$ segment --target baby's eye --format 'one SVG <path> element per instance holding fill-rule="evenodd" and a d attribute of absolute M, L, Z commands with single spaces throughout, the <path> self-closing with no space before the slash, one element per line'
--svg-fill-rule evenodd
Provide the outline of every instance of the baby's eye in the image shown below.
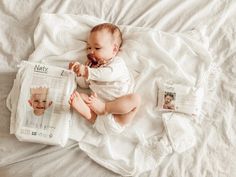
<path fill-rule="evenodd" d="M 87 50 L 90 50 L 91 48 L 92 47 L 87 47 Z"/>
<path fill-rule="evenodd" d="M 100 50 L 102 48 L 95 48 L 96 50 Z"/>
<path fill-rule="evenodd" d="M 35 103 L 38 103 L 40 101 L 38 100 L 34 100 Z"/>

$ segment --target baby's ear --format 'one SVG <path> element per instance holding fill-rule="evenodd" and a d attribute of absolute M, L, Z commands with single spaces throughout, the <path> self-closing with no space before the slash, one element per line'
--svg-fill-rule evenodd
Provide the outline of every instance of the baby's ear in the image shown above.
<path fill-rule="evenodd" d="M 32 103 L 31 100 L 28 100 L 29 105 L 32 107 Z"/>
<path fill-rule="evenodd" d="M 116 53 L 119 51 L 119 48 L 117 44 L 114 44 L 113 52 Z"/>
<path fill-rule="evenodd" d="M 52 105 L 52 101 L 50 101 L 48 107 L 50 107 Z"/>

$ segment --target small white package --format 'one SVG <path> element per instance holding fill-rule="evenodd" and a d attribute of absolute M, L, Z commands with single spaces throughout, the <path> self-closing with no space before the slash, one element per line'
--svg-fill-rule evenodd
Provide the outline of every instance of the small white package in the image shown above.
<path fill-rule="evenodd" d="M 189 86 L 178 84 L 172 83 L 174 82 L 161 82 L 161 80 L 158 84 L 158 97 L 157 106 L 159 111 L 172 111 L 184 113 L 194 116 L 199 116 L 201 112 L 201 110 L 203 99 L 204 92 L 203 88 L 199 87 L 197 88 Z"/>
<path fill-rule="evenodd" d="M 11 112 L 11 118 L 10 131 L 21 141 L 35 142 L 39 143 L 64 146 L 68 140 L 69 134 L 69 129 L 71 118 L 70 106 L 68 102 L 71 94 L 75 90 L 76 86 L 75 76 L 73 72 L 63 68 L 37 63 L 23 61 L 20 65 L 13 87 L 7 99 L 7 106 Z"/>

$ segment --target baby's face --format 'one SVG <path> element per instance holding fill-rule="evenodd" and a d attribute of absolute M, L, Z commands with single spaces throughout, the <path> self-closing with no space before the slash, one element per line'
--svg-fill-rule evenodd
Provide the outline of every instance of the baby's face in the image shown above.
<path fill-rule="evenodd" d="M 170 102 L 174 99 L 170 96 L 168 94 L 165 98 L 165 104 L 167 104 L 172 103 Z"/>
<path fill-rule="evenodd" d="M 34 93 L 31 95 L 31 99 L 29 100 L 32 107 L 34 111 L 34 114 L 39 116 L 44 114 L 45 110 L 49 107 L 51 103 L 47 100 L 47 94 L 45 93 Z"/>
<path fill-rule="evenodd" d="M 88 54 L 92 55 L 97 61 L 102 60 L 108 60 L 115 56 L 117 52 L 117 48 L 114 41 L 112 34 L 110 33 L 106 30 L 100 30 L 102 31 L 98 31 L 90 33 L 87 44 L 87 50 Z"/>

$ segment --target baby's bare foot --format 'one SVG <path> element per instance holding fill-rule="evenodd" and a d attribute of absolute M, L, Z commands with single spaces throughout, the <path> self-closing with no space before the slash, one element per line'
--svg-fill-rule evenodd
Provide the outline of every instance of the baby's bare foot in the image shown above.
<path fill-rule="evenodd" d="M 87 119 L 90 119 L 91 118 L 91 114 L 90 109 L 85 103 L 78 92 L 75 91 L 71 96 L 70 99 L 69 104 L 70 102 L 71 107 L 75 109 L 78 112 L 84 117 Z"/>
<path fill-rule="evenodd" d="M 98 115 L 102 115 L 106 113 L 106 107 L 104 102 L 99 99 L 96 93 L 92 94 L 89 98 L 90 102 L 89 100 L 88 106 Z"/>

